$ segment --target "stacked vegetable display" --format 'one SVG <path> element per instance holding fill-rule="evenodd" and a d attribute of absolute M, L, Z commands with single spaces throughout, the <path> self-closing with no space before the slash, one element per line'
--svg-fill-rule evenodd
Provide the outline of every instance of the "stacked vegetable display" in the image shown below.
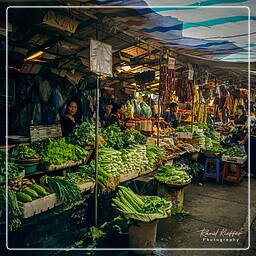
<path fill-rule="evenodd" d="M 116 209 L 127 219 L 131 219 L 140 221 L 144 222 L 148 222 L 152 221 L 156 219 L 160 219 L 165 218 L 171 215 L 171 211 L 172 203 L 166 199 L 156 196 L 140 196 L 136 194 L 130 189 L 123 186 L 118 186 L 117 196 L 113 200 L 112 206 Z"/>
<path fill-rule="evenodd" d="M 187 184 L 191 182 L 192 178 L 192 176 L 187 173 L 184 168 L 181 168 L 173 166 L 162 166 L 157 169 L 157 172 L 155 176 L 155 179 L 162 183 L 179 185 L 181 186 Z"/>

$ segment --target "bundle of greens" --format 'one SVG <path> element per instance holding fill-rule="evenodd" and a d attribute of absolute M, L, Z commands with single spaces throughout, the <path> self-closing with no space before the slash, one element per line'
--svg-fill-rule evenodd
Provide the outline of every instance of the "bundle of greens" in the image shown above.
<path fill-rule="evenodd" d="M 17 198 L 15 192 L 12 191 L 8 189 L 8 205 L 9 223 L 9 230 L 12 231 L 17 229 L 21 226 L 21 222 L 19 218 L 20 214 L 21 216 L 21 211 L 18 204 Z M 6 188 L 7 187 L 4 186 L 0 187 L 0 209 L 6 211 Z"/>
<path fill-rule="evenodd" d="M 170 216 L 171 212 L 172 203 L 163 198 L 156 196 L 149 196 L 143 197 L 136 194 L 130 189 L 123 186 L 118 186 L 117 196 L 113 200 L 112 206 L 118 210 L 125 218 L 129 219 L 140 220 L 138 221 L 148 222 L 152 221 L 156 219 L 166 218 L 166 217 Z"/>
<path fill-rule="evenodd" d="M 109 126 L 106 128 L 102 130 L 102 134 L 101 134 L 104 140 L 105 140 L 104 147 L 112 148 L 117 149 L 121 149 L 125 146 L 124 145 L 123 139 L 121 135 L 121 131 L 120 126 L 119 128 L 116 124 L 112 124 L 114 125 Z"/>
<path fill-rule="evenodd" d="M 38 159 L 40 157 L 36 152 L 35 150 L 28 146 L 18 146 L 16 149 L 16 151 L 14 155 L 17 159 L 21 160 L 32 159 Z"/>
<path fill-rule="evenodd" d="M 190 169 L 188 171 L 191 176 L 192 176 L 192 180 L 198 180 L 201 172 L 202 174 L 204 170 L 204 166 L 197 162 L 192 161 L 189 163 L 189 167 Z"/>
<path fill-rule="evenodd" d="M 225 153 L 226 156 L 231 157 L 242 157 L 246 156 L 246 154 L 240 147 L 236 146 L 234 147 L 232 147 L 228 149 L 227 150 Z"/>
<path fill-rule="evenodd" d="M 73 131 L 67 138 L 67 142 L 72 144 L 81 146 L 82 147 L 88 146 L 93 144 L 95 140 L 95 125 L 91 123 L 87 122 L 84 122 L 80 125 L 75 127 Z"/>
<path fill-rule="evenodd" d="M 192 124 L 194 125 L 192 126 L 195 126 L 199 128 L 200 129 L 207 129 L 208 127 L 208 125 L 204 123 L 200 123 L 196 122 Z"/>
<path fill-rule="evenodd" d="M 125 146 L 129 146 L 135 144 L 139 144 L 143 145 L 146 144 L 147 140 L 147 137 L 143 135 L 138 131 L 134 129 L 129 129 L 131 130 L 127 130 L 122 134 L 122 138 Z"/>
<path fill-rule="evenodd" d="M 191 125 L 185 125 L 187 126 L 177 128 L 176 131 L 177 132 L 192 132 Z"/>
<path fill-rule="evenodd" d="M 58 197 L 65 205 L 69 205 L 75 202 L 81 198 L 81 192 L 77 186 L 73 183 L 63 178 L 57 177 L 50 177 L 45 175 L 40 178 L 40 182 L 41 184 L 49 187 L 50 191 L 56 193 Z"/>
<path fill-rule="evenodd" d="M 191 182 L 192 176 L 187 173 L 184 169 L 185 168 L 180 168 L 173 166 L 162 166 L 158 168 L 155 177 L 158 181 L 165 183 L 170 183 L 178 185 L 183 185 Z"/>
<path fill-rule="evenodd" d="M 165 150 L 161 147 L 155 146 L 151 145 L 153 146 L 147 146 L 147 154 L 148 162 L 148 166 L 152 168 L 153 167 L 158 163 L 165 154 Z"/>
<path fill-rule="evenodd" d="M 8 171 L 8 177 L 9 179 L 13 179 L 20 176 L 20 174 L 24 171 L 24 167 L 20 166 L 19 165 L 14 162 L 16 161 L 14 161 L 9 158 L 6 167 L 6 156 L 5 152 L 0 152 L 0 180 L 1 182 L 5 181 L 6 177 L 7 169 Z"/>
<path fill-rule="evenodd" d="M 59 139 L 54 141 L 50 140 L 50 144 L 48 145 L 47 150 L 43 155 L 43 162 L 47 164 L 61 164 L 66 162 L 70 160 L 75 161 L 83 159 L 88 155 L 88 151 L 87 151 L 83 148 L 77 145 L 70 144 L 66 143 L 65 138 L 64 138 Z"/>
<path fill-rule="evenodd" d="M 126 148 L 131 146 L 140 144 L 142 145 L 146 144 L 147 140 L 147 137 L 143 135 L 138 131 L 134 129 L 123 131 L 115 124 L 114 124 L 102 130 L 102 134 L 104 141 L 105 139 L 104 147 L 117 149 L 117 150 Z"/>
<path fill-rule="evenodd" d="M 48 146 L 50 145 L 51 141 L 52 141 L 56 140 L 53 138 L 49 139 L 49 138 L 39 141 L 36 141 L 31 143 L 31 148 L 35 150 L 37 154 L 41 155 L 40 156 L 44 155 L 47 151 Z"/>
<path fill-rule="evenodd" d="M 209 146 L 206 148 L 209 152 L 210 151 L 217 154 L 222 154 L 226 152 L 226 149 L 222 148 L 223 147 L 213 146 Z"/>

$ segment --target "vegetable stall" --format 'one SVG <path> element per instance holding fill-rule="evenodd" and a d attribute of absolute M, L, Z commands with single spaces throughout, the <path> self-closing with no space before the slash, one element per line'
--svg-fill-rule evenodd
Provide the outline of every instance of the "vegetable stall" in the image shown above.
<path fill-rule="evenodd" d="M 72 246 L 81 239 L 88 244 L 83 234 L 90 234 L 90 241 L 104 236 L 101 227 L 119 218 L 128 225 L 130 247 L 154 247 L 158 221 L 184 213 L 186 208 L 185 199 L 187 185 L 211 182 L 209 178 L 216 177 L 214 167 L 222 173 L 223 163 L 226 163 L 225 175 L 229 175 L 230 169 L 240 170 L 235 175 L 242 175 L 241 170 L 246 169 L 247 153 L 242 145 L 246 137 L 245 124 L 237 126 L 236 112 L 248 104 L 248 93 L 246 79 L 235 85 L 234 80 L 225 78 L 233 75 L 232 64 L 225 70 L 213 67 L 207 60 L 201 66 L 194 58 L 178 54 L 175 50 L 167 48 L 159 42 L 153 43 L 145 37 L 115 26 L 110 16 L 99 9 L 86 12 L 79 9 L 75 11 L 36 8 L 31 21 L 27 24 L 19 23 L 15 16 L 23 17 L 25 11 L 21 9 L 9 17 L 17 32 L 10 32 L 10 48 L 13 53 L 10 57 L 8 108 L 9 119 L 7 137 L 1 133 L 0 162 L 0 226 L 6 225 L 5 214 L 8 210 L 9 245 L 14 248 L 62 248 Z M 61 117 L 66 115 L 71 100 L 77 103 L 77 114 L 71 121 L 74 128 L 67 136 L 63 137 Z M 24 38 L 24 44 L 19 45 L 25 25 L 31 33 L 31 38 Z M 123 105 L 124 113 L 112 113 L 116 105 Z M 54 24 L 59 20 L 63 20 L 72 25 Z M 141 18 L 135 9 L 129 9 L 132 14 Z M 178 106 L 174 113 L 170 102 Z M 2 231 L 1 238 L 6 235 Z M 34 31 L 39 26 L 39 32 Z"/>

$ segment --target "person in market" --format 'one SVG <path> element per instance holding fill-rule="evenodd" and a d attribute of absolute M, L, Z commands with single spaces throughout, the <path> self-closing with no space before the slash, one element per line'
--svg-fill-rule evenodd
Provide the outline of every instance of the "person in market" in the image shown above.
<path fill-rule="evenodd" d="M 80 124 L 79 111 L 78 105 L 77 101 L 73 100 L 70 100 L 67 104 L 66 110 L 60 121 L 62 132 L 63 137 L 67 137 L 73 131 L 74 127 L 78 124 Z"/>
<path fill-rule="evenodd" d="M 109 117 L 108 123 L 109 125 L 116 124 L 123 130 L 125 129 L 126 122 L 125 111 L 125 105 L 121 103 L 115 103 L 113 106 L 111 113 Z"/>
<path fill-rule="evenodd" d="M 171 126 L 172 128 L 176 128 L 180 125 L 179 124 L 176 113 L 177 113 L 178 109 L 178 104 L 173 102 L 169 104 L 169 107 L 164 115 L 164 124 L 167 126 Z"/>
<path fill-rule="evenodd" d="M 113 106 L 113 104 L 109 103 L 107 103 L 104 107 L 101 119 L 101 125 L 102 127 L 106 127 L 109 126 L 110 116 L 112 112 Z"/>

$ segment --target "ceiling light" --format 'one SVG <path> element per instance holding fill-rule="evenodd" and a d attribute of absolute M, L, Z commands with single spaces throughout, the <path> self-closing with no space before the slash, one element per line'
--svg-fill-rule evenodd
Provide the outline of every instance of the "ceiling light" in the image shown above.
<path fill-rule="evenodd" d="M 44 52 L 43 51 L 39 51 L 26 58 L 23 60 L 26 61 L 31 60 L 39 57 L 43 55 Z"/>
<path fill-rule="evenodd" d="M 125 71 L 127 71 L 131 69 L 132 68 L 128 65 L 124 66 L 122 66 L 122 69 Z"/>

